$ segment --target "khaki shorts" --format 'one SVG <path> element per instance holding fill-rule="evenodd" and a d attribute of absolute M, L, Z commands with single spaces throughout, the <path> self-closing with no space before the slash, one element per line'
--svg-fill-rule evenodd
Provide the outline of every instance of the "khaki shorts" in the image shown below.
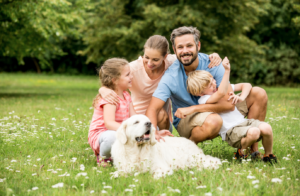
<path fill-rule="evenodd" d="M 197 126 L 202 126 L 202 125 L 206 119 L 208 115 L 212 114 L 212 112 L 207 112 L 201 113 L 197 112 L 187 116 L 186 118 L 180 120 L 179 124 L 178 125 L 177 130 L 180 136 L 189 139 L 191 135 L 191 131 Z"/>
<path fill-rule="evenodd" d="M 230 129 L 226 132 L 226 136 L 225 141 L 231 146 L 235 148 L 241 148 L 241 140 L 242 138 L 246 137 L 248 130 L 252 127 L 257 127 L 257 129 L 262 122 L 258 120 L 252 119 L 247 119 L 247 120 L 234 127 Z M 257 141 L 257 142 L 261 140 L 262 138 L 261 136 Z"/>
<path fill-rule="evenodd" d="M 246 100 L 243 100 L 245 101 L 236 104 L 236 106 L 240 113 L 245 117 L 248 115 L 248 110 Z M 236 95 L 240 96 L 242 94 L 240 93 Z"/>
<path fill-rule="evenodd" d="M 191 132 L 196 126 L 200 126 L 201 127 L 204 122 L 209 114 L 211 114 L 214 112 L 206 112 L 202 113 L 194 113 L 190 115 L 183 119 L 181 119 L 178 125 L 177 130 L 180 136 L 189 139 L 191 135 Z M 241 114 L 245 117 L 248 115 L 248 110 L 246 100 L 244 101 L 236 104 L 237 109 L 239 110 Z M 240 95 L 242 93 L 240 93 L 236 95 Z"/>

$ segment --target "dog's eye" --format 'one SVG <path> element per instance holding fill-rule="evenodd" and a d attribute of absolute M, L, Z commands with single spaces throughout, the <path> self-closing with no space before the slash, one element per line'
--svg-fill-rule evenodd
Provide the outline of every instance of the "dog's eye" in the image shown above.
<path fill-rule="evenodd" d="M 138 121 L 137 121 L 133 124 L 138 124 L 140 122 Z"/>

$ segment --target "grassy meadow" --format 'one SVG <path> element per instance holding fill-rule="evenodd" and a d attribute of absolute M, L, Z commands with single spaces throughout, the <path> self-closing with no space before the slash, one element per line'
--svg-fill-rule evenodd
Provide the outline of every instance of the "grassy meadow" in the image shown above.
<path fill-rule="evenodd" d="M 127 177 L 113 178 L 111 174 L 116 169 L 97 167 L 95 156 L 87 141 L 89 125 L 93 114 L 92 102 L 98 91 L 99 83 L 97 76 L 72 76 L 21 74 L 8 74 L 0 73 L 0 195 L 196 195 L 300 195 L 300 140 L 300 89 L 294 88 L 265 88 L 269 96 L 268 109 L 266 121 L 273 127 L 274 137 L 274 153 L 278 158 L 278 164 L 271 166 L 262 162 L 247 162 L 239 163 L 233 160 L 233 154 L 236 150 L 228 145 L 219 138 L 199 144 L 205 153 L 222 159 L 223 165 L 217 170 L 210 170 L 198 171 L 194 169 L 177 171 L 171 176 L 156 180 L 148 173 L 144 174 L 136 173 Z M 260 151 L 263 152 L 260 142 Z"/>

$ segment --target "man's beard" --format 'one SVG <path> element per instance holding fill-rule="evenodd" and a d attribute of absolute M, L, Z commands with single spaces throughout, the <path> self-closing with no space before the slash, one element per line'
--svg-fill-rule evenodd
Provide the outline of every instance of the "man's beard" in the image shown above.
<path fill-rule="evenodd" d="M 176 53 L 177 58 L 180 62 L 181 63 L 185 66 L 190 66 L 197 58 L 198 56 L 197 51 L 197 49 L 195 54 L 191 52 L 192 53 L 188 53 L 182 54 L 182 55 L 178 57 L 178 56 Z M 181 57 L 185 55 L 193 55 L 191 60 L 189 62 L 185 63 L 182 61 L 181 62 Z"/>

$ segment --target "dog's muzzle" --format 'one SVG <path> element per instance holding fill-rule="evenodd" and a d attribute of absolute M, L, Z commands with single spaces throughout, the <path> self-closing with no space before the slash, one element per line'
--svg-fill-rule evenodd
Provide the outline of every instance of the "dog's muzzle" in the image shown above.
<path fill-rule="evenodd" d="M 136 141 L 140 143 L 141 142 L 148 141 L 150 140 L 150 136 L 151 124 L 152 126 L 151 122 L 146 122 L 145 124 L 146 128 L 146 132 L 142 136 L 134 138 L 136 139 Z"/>

